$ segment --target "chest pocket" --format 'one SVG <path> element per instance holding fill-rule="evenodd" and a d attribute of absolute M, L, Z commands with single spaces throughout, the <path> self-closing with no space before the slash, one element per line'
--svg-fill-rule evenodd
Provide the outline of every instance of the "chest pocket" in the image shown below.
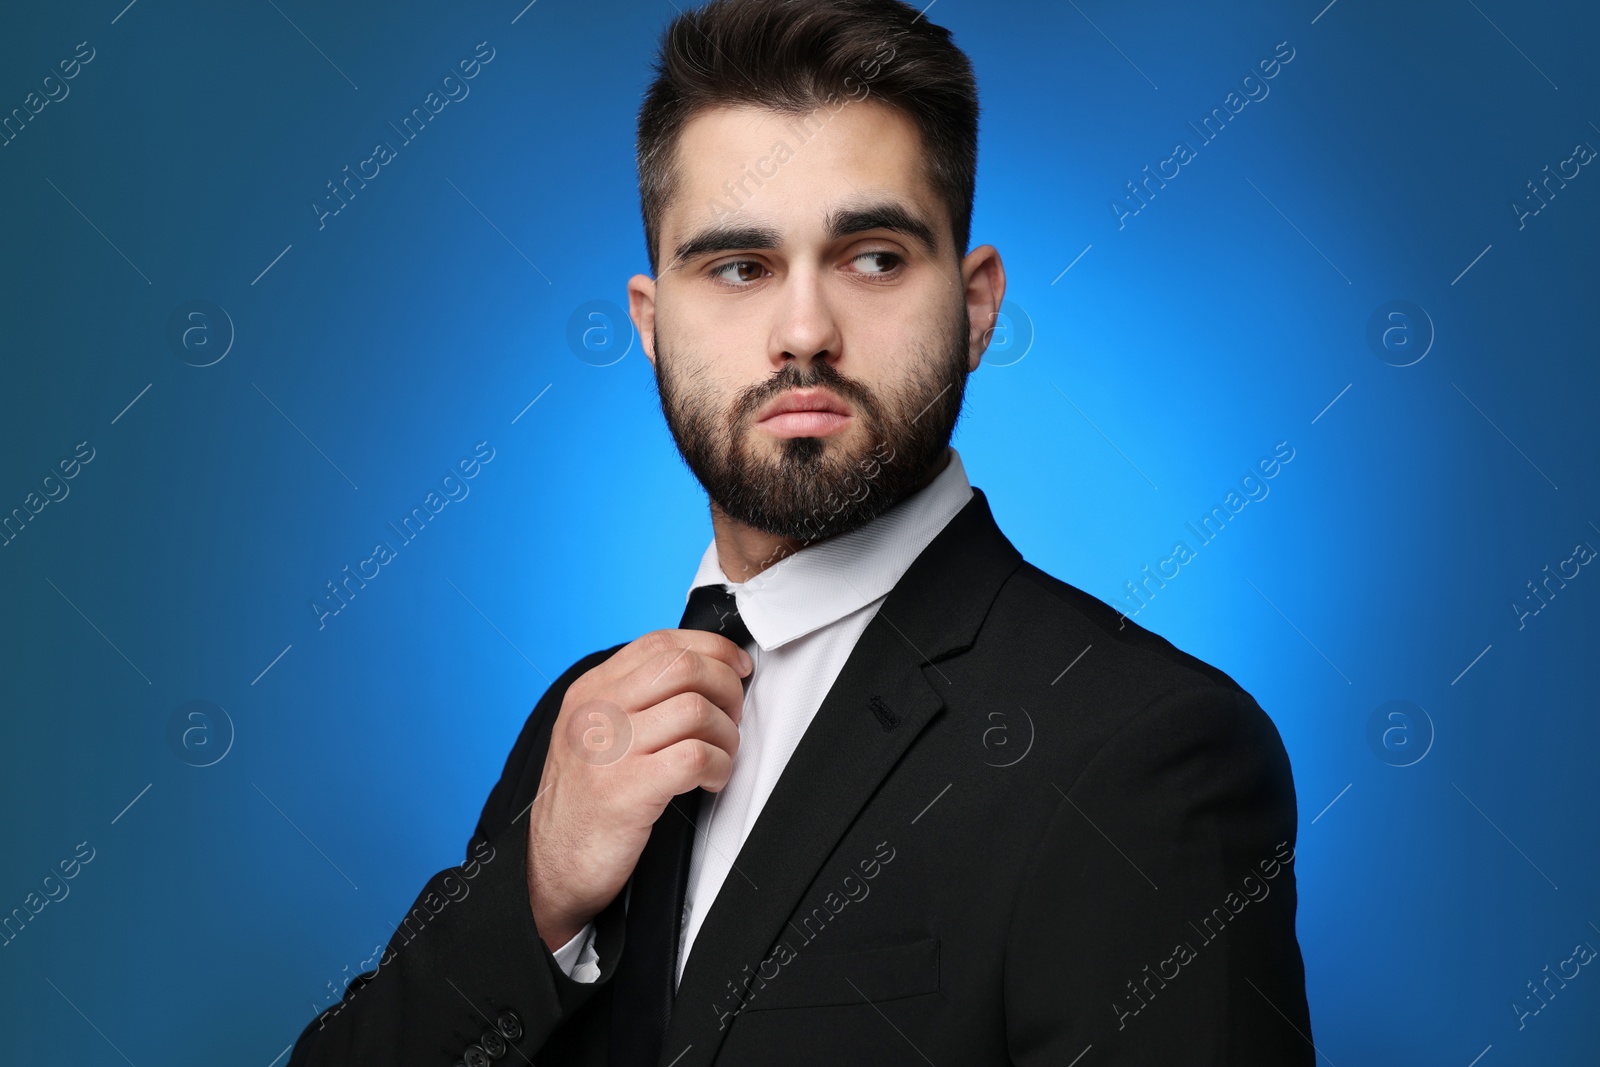
<path fill-rule="evenodd" d="M 788 963 L 752 996 L 744 1011 L 755 1012 L 792 1008 L 874 1003 L 937 992 L 939 988 L 939 939 L 929 938 L 913 942 L 840 953 L 809 952 L 802 946 Z"/>

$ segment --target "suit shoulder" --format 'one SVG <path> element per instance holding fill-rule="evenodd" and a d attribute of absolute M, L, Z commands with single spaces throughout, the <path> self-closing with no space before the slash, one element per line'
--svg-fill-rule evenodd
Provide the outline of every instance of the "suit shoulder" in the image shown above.
<path fill-rule="evenodd" d="M 985 679 L 984 698 L 966 711 L 989 718 L 996 707 L 1025 708 L 1037 730 L 1040 759 L 1033 768 L 1065 788 L 1094 763 L 1117 779 L 1142 767 L 1176 765 L 1215 769 L 1222 760 L 1232 776 L 1292 805 L 1291 771 L 1280 733 L 1270 715 L 1227 673 L 1154 634 L 1092 595 L 1024 562 L 1007 580 L 992 605 L 973 648 L 974 662 L 959 669 L 944 664 L 945 673 Z"/>
<path fill-rule="evenodd" d="M 1012 608 L 1036 619 L 1058 640 L 1082 639 L 1084 644 L 1104 653 L 1115 669 L 1146 678 L 1162 690 L 1219 687 L 1244 692 L 1237 682 L 1223 670 L 1179 648 L 1091 594 L 1048 573 L 1026 561 L 1012 574 L 996 606 L 1011 598 Z"/>
<path fill-rule="evenodd" d="M 963 666 L 941 665 L 946 674 L 967 673 L 984 680 L 982 710 L 1013 703 L 1040 717 L 1062 766 L 1079 766 L 1128 727 L 1135 737 L 1153 729 L 1168 735 L 1180 726 L 1218 739 L 1226 735 L 1252 736 L 1269 747 L 1281 747 L 1275 724 L 1249 693 L 1224 671 L 1177 647 L 1090 594 L 1023 561 L 999 589 Z"/>

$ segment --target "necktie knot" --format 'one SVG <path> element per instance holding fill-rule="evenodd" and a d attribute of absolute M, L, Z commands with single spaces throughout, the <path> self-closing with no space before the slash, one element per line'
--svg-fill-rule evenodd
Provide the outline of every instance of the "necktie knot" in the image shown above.
<path fill-rule="evenodd" d="M 742 647 L 753 643 L 754 639 L 739 612 L 735 595 L 720 584 L 699 586 L 692 591 L 679 628 L 703 630 L 721 634 Z"/>

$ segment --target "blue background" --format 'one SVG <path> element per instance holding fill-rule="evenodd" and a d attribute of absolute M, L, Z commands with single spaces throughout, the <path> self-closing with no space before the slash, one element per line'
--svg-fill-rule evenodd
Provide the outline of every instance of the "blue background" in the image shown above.
<path fill-rule="evenodd" d="M 0 549 L 4 614 L 0 912 L 19 907 L 82 841 L 95 857 L 0 953 L 0 1061 L 270 1064 L 380 942 L 429 874 L 459 861 L 478 811 L 527 712 L 549 681 L 581 654 L 674 622 L 710 529 L 702 495 L 674 453 L 632 328 L 573 346 L 568 322 L 592 300 L 625 305 L 625 278 L 646 268 L 632 157 L 634 116 L 671 3 L 318 5 L 114 0 L 13 11 L 0 46 L 0 114 L 18 106 L 86 39 L 94 58 L 0 149 L 2 513 L 66 487 Z M 999 247 L 1010 277 L 1006 312 L 954 443 L 1008 535 L 1035 564 L 1131 613 L 1124 589 L 1184 540 L 1196 551 L 1136 620 L 1235 676 L 1275 718 L 1292 758 L 1300 799 L 1300 927 L 1317 1048 L 1333 1064 L 1593 1063 L 1600 1032 L 1600 977 L 1589 968 L 1519 1027 L 1514 1002 L 1581 942 L 1600 945 L 1600 860 L 1594 828 L 1595 663 L 1600 577 L 1585 566 L 1533 616 L 1528 584 L 1600 538 L 1595 411 L 1599 176 L 1593 163 L 1518 226 L 1527 183 L 1600 138 L 1593 9 L 1500 1 L 945 3 L 930 11 L 975 61 L 984 109 L 974 241 Z M 345 608 L 319 622 L 310 604 L 483 441 L 494 458 Z M 312 206 L 482 41 L 494 58 L 340 213 L 320 219 Z M 1295 454 L 1209 545 L 1188 532 L 1280 440 Z M 1295 56 L 1209 145 L 1190 130 L 1282 42 Z M 1182 138 L 1197 155 L 1134 216 L 1110 206 Z M 1414 307 L 1384 344 L 1368 328 L 1393 300 Z M 83 441 L 94 453 L 69 482 L 43 482 Z"/>

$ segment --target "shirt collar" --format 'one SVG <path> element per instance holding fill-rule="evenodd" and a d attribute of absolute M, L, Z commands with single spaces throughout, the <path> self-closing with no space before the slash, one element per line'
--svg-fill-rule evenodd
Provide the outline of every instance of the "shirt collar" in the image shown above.
<path fill-rule="evenodd" d="M 932 481 L 863 526 L 807 546 L 740 584 L 729 580 L 720 565 L 714 538 L 704 553 L 685 599 L 696 588 L 717 583 L 733 591 L 741 617 L 762 651 L 771 650 L 840 619 L 887 595 L 921 552 L 973 496 L 959 453 L 950 447 L 948 464 Z"/>

